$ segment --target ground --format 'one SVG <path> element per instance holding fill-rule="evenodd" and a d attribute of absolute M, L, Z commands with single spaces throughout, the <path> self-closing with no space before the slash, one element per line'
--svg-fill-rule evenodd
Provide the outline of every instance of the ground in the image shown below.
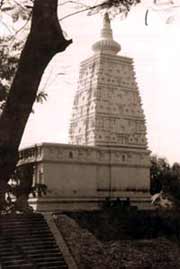
<path fill-rule="evenodd" d="M 156 213 L 150 214 L 146 212 L 124 212 L 112 209 L 114 210 L 105 210 L 98 212 L 81 212 L 60 214 L 55 216 L 57 224 L 77 264 L 79 269 L 127 269 L 148 269 L 152 268 L 157 269 L 171 269 L 180 268 L 180 250 L 178 229 L 179 227 L 179 217 L 176 217 L 171 214 L 160 215 Z M 167 222 L 167 219 L 171 219 L 172 220 Z"/>

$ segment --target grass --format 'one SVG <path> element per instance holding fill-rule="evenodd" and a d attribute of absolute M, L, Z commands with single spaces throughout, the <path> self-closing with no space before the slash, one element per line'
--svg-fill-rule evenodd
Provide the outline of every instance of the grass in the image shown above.
<path fill-rule="evenodd" d="M 57 225 L 61 231 L 76 261 L 78 268 L 83 269 L 119 269 L 123 268 L 134 269 L 148 269 L 152 268 L 157 269 L 171 269 L 180 268 L 180 257 L 179 236 L 180 220 L 179 213 L 168 212 L 127 210 L 121 210 L 117 209 L 108 209 L 100 211 L 88 212 L 74 212 L 56 215 L 56 219 Z"/>

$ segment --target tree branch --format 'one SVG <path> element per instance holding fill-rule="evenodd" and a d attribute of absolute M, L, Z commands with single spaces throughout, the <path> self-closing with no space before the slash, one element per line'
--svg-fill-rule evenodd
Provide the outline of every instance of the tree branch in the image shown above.
<path fill-rule="evenodd" d="M 61 21 L 67 18 L 78 14 L 89 10 L 92 10 L 99 7 L 104 8 L 109 6 L 109 0 L 104 2 L 103 3 L 92 6 L 88 6 L 85 8 L 78 11 L 73 12 L 59 19 L 59 21 Z"/>
<path fill-rule="evenodd" d="M 90 6 L 80 3 L 79 3 L 75 1 L 67 1 L 61 4 L 73 3 L 74 4 L 81 4 L 86 7 L 85 8 L 71 13 L 59 19 L 59 21 L 61 21 L 68 18 L 69 17 L 76 15 L 83 12 L 94 10 L 98 8 L 102 8 L 102 9 L 106 8 L 110 8 L 114 6 L 115 7 L 125 7 L 128 12 L 130 10 L 130 6 L 132 6 L 132 5 L 140 2 L 140 0 L 108 0 L 94 6 Z M 121 12 L 121 9 L 120 10 Z"/>

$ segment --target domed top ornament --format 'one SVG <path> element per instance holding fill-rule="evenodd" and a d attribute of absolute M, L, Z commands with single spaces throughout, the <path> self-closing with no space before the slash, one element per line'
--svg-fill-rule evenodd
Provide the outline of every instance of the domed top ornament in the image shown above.
<path fill-rule="evenodd" d="M 117 42 L 113 40 L 113 36 L 112 32 L 111 25 L 108 13 L 105 13 L 103 21 L 103 27 L 101 31 L 101 36 L 100 34 L 101 39 L 93 44 L 92 48 L 95 53 L 101 53 L 114 54 L 114 55 L 118 53 L 121 49 L 121 47 Z"/>

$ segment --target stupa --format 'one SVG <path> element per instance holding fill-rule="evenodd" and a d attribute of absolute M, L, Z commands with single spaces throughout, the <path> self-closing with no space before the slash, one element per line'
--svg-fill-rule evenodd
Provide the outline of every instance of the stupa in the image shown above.
<path fill-rule="evenodd" d="M 34 183 L 45 183 L 48 187 L 48 195 L 44 198 L 37 198 L 34 202 L 38 208 L 52 210 L 61 208 L 66 209 L 88 209 L 98 208 L 105 198 L 116 199 L 114 198 L 127 199 L 133 204 L 143 208 L 149 206 L 150 202 L 149 187 L 150 189 L 150 163 L 149 152 L 147 145 L 145 119 L 135 75 L 132 58 L 117 55 L 122 48 L 113 38 L 110 20 L 108 14 L 104 14 L 103 27 L 101 31 L 100 40 L 94 43 L 92 47 L 93 51 L 93 55 L 81 63 L 77 89 L 74 100 L 72 117 L 69 132 L 70 144 L 62 144 L 44 143 L 21 151 L 19 165 L 24 165 L 31 162 L 35 164 Z"/>

